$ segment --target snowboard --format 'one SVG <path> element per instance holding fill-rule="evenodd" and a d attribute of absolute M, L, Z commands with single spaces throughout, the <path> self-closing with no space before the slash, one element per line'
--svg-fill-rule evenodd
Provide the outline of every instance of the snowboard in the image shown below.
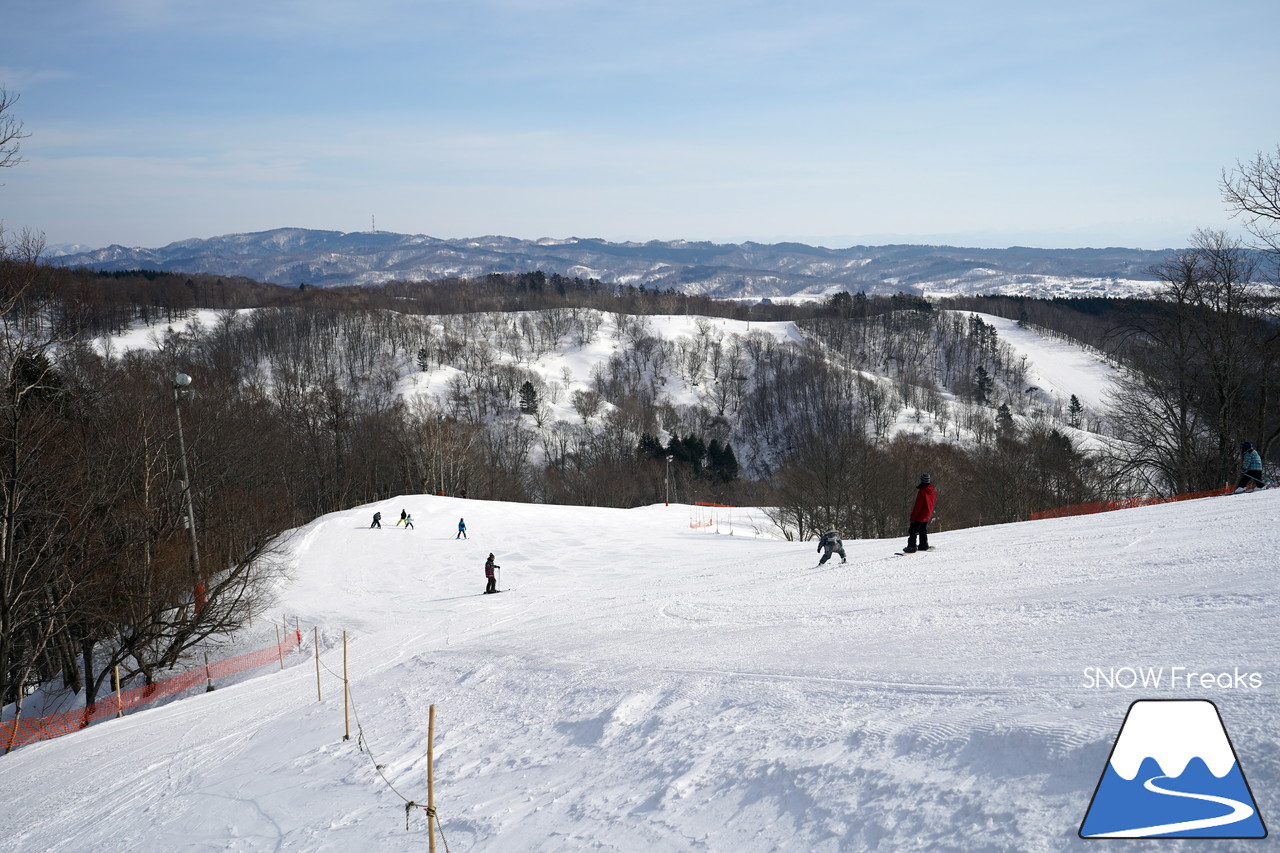
<path fill-rule="evenodd" d="M 910 553 L 903 551 L 895 552 L 894 556 L 911 556 L 918 553 L 923 553 L 937 550 L 935 546 L 931 546 L 927 549 L 921 549 Z"/>

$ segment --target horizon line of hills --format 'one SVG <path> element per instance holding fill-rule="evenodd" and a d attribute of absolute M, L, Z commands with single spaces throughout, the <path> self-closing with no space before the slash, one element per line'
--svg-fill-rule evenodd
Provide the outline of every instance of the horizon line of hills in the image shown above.
<path fill-rule="evenodd" d="M 111 272 L 137 269 L 236 276 L 282 285 L 342 286 L 483 276 L 487 274 L 536 271 L 719 298 L 793 297 L 820 298 L 842 290 L 872 294 L 969 295 L 980 293 L 1034 296 L 1131 296 L 1146 292 L 1154 280 L 1150 270 L 1174 251 L 1115 248 L 1045 249 L 1026 247 L 991 249 L 902 244 L 834 249 L 797 243 L 719 243 L 678 240 L 616 243 L 596 238 L 526 239 L 498 236 L 452 239 L 384 232 L 344 232 L 297 228 L 181 240 L 158 248 L 109 247 L 50 255 L 49 263 Z"/>

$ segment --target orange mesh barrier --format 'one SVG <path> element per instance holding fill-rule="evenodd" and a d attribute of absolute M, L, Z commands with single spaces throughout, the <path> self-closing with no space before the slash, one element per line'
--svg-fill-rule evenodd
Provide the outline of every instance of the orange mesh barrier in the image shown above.
<path fill-rule="evenodd" d="M 1229 487 L 1176 495 L 1165 497 L 1143 497 L 1090 503 L 1063 507 L 1031 513 L 1030 520 L 1037 520 L 1091 514 L 1158 504 L 1188 500 L 1221 495 L 1229 493 Z"/>
<path fill-rule="evenodd" d="M 85 708 L 45 716 L 0 722 L 0 747 L 9 749 L 41 740 L 54 738 L 80 730 L 100 720 L 112 718 L 120 712 L 131 710 L 204 684 L 208 680 L 227 676 L 279 661 L 282 655 L 300 646 L 300 631 L 288 631 L 282 644 L 211 663 L 160 681 L 114 693 Z"/>

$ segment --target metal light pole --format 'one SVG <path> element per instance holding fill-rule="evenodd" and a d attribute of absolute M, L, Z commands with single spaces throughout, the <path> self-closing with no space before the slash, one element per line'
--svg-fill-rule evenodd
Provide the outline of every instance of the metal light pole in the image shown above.
<path fill-rule="evenodd" d="M 667 455 L 666 460 L 666 472 L 665 481 L 666 501 L 665 505 L 669 507 L 670 495 L 670 465 L 673 459 L 673 455 Z"/>
<path fill-rule="evenodd" d="M 191 538 L 193 574 L 198 585 L 201 575 L 197 533 L 194 515 L 187 461 L 187 457 L 179 404 L 182 393 L 192 393 L 185 389 L 191 384 L 192 378 L 188 375 L 179 372 L 174 378 L 172 387 L 180 452 L 180 467 L 182 478 L 182 488 L 185 505 L 187 524 Z M 201 589 L 197 594 L 198 599 L 204 597 Z"/>
<path fill-rule="evenodd" d="M 443 413 L 438 416 L 437 439 L 437 463 L 439 467 L 440 484 L 439 489 L 439 496 L 445 495 L 444 486 L 444 462 L 442 452 L 442 438 L 443 426 L 446 417 Z"/>

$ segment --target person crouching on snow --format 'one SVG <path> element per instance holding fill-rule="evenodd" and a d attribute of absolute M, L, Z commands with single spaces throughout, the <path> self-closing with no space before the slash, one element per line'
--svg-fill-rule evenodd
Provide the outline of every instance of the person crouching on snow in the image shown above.
<path fill-rule="evenodd" d="M 834 529 L 831 529 L 821 535 L 817 550 L 820 551 L 826 550 L 819 562 L 820 566 L 830 559 L 833 553 L 838 553 L 841 559 L 841 563 L 847 562 L 845 552 L 843 548 L 840 533 Z"/>

